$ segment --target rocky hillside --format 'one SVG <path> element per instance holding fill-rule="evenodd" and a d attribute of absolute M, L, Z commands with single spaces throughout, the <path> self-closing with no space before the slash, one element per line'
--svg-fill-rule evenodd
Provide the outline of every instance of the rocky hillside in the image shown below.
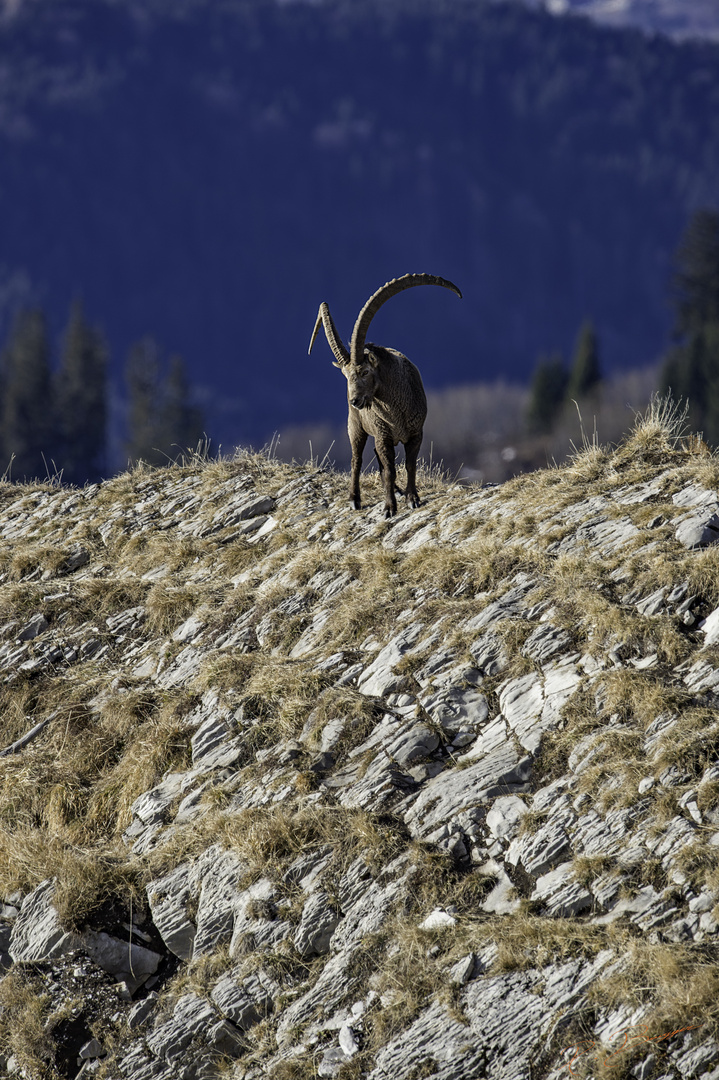
<path fill-rule="evenodd" d="M 372 1080 L 557 1080 L 561 1077 L 719 1078 L 719 544 L 719 462 L 698 439 L 680 440 L 656 408 L 617 449 L 586 446 L 567 467 L 546 469 L 493 488 L 462 488 L 425 474 L 422 507 L 385 522 L 377 479 L 363 479 L 366 510 L 348 509 L 345 477 L 315 465 L 287 466 L 260 456 L 132 472 L 84 490 L 8 485 L 0 487 L 0 683 L 2 727 L 0 785 L 0 1073 L 18 1077 L 241 1078 Z"/>

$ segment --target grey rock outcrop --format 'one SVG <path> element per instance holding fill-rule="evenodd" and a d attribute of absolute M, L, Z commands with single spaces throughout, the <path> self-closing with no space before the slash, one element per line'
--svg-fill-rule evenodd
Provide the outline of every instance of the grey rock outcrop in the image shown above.
<path fill-rule="evenodd" d="M 301 956 L 322 955 L 328 952 L 332 936 L 339 921 L 339 914 L 333 909 L 329 896 L 322 890 L 314 891 L 304 906 L 300 922 L 293 938 L 294 947 Z"/>
<path fill-rule="evenodd" d="M 666 956 L 684 973 L 719 962 L 718 795 L 719 608 L 703 567 L 719 510 L 712 464 L 676 450 L 674 457 L 630 468 L 620 449 L 602 464 L 520 478 L 503 488 L 434 487 L 420 511 L 391 519 L 350 511 L 340 499 L 342 479 L 326 471 L 242 455 L 233 463 L 137 472 L 81 492 L 0 486 L 0 543 L 22 543 L 38 564 L 31 579 L 8 584 L 0 641 L 0 673 L 14 710 L 0 761 L 8 801 L 1 820 L 30 822 L 34 840 L 0 902 L 0 963 L 41 1007 L 50 1056 L 66 1038 L 65 1074 L 148 1080 L 338 1074 L 345 1067 L 368 1080 L 565 1078 L 569 1059 L 592 1073 L 594 1045 L 612 1052 L 627 1029 L 646 1023 L 654 1043 L 634 1045 L 621 1066 L 639 1080 L 716 1080 L 715 1010 L 708 996 L 685 1006 Z M 59 917 L 79 889 L 63 877 L 62 852 L 102 873 L 88 874 L 90 925 Z M 13 1047 L 14 1006 L 0 1014 L 3 1045 Z M 23 1044 L 0 1061 L 21 1076 Z M 644 974 L 630 994 L 633 964 Z"/>
<path fill-rule="evenodd" d="M 56 881 L 48 879 L 39 884 L 24 900 L 18 916 L 13 923 L 8 952 L 13 960 L 17 962 L 39 961 L 59 957 L 80 947 L 79 935 L 64 930 L 53 902 Z"/>

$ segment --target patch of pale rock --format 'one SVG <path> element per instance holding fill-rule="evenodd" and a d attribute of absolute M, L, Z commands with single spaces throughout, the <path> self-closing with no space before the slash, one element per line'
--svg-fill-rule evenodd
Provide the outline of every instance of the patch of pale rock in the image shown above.
<path fill-rule="evenodd" d="M 243 1031 L 247 1030 L 273 1011 L 275 998 L 280 992 L 281 986 L 262 968 L 242 978 L 238 973 L 230 972 L 217 981 L 211 992 L 211 1000 L 221 1013 L 239 1029 Z"/>
<path fill-rule="evenodd" d="M 449 770 L 427 781 L 418 795 L 404 815 L 404 819 L 413 836 L 426 837 L 456 817 L 460 812 L 486 805 L 498 796 L 523 789 L 531 774 L 532 757 L 521 758 L 508 743 L 465 768 L 460 770 Z"/>
<path fill-rule="evenodd" d="M 404 655 L 418 640 L 423 627 L 423 623 L 413 623 L 405 628 L 391 640 L 379 653 L 358 679 L 358 688 L 362 694 L 379 697 L 403 689 L 407 684 L 407 677 L 394 675 L 394 669 Z"/>
<path fill-rule="evenodd" d="M 592 906 L 592 894 L 571 876 L 572 862 L 568 861 L 561 864 L 552 870 L 537 877 L 535 888 L 530 897 L 531 900 L 541 903 L 546 913 L 551 916 L 572 917 L 584 912 Z"/>
<path fill-rule="evenodd" d="M 479 850 L 485 824 L 491 835 L 504 843 L 517 841 L 517 824 L 509 812 L 510 805 L 525 804 L 510 792 L 525 790 L 531 764 L 531 755 L 522 763 L 516 753 L 511 761 L 503 761 L 501 753 L 513 735 L 524 734 L 525 742 L 520 741 L 526 750 L 536 752 L 539 743 L 534 741 L 547 720 L 549 727 L 560 719 L 562 693 L 569 691 L 569 697 L 582 678 L 592 675 L 581 658 L 563 656 L 564 671 L 557 673 L 557 655 L 565 653 L 571 644 L 564 632 L 553 625 L 550 618 L 542 615 L 545 620 L 525 642 L 526 654 L 546 668 L 536 678 L 540 693 L 536 695 L 534 685 L 522 688 L 526 696 L 524 704 L 511 701 L 507 710 L 490 722 L 485 714 L 479 723 L 469 724 L 464 732 L 461 725 L 455 735 L 473 739 L 470 753 L 462 755 L 461 763 L 470 767 L 459 770 L 453 769 L 449 760 L 442 771 L 432 777 L 426 765 L 416 766 L 416 781 L 422 785 L 419 792 L 401 793 L 401 802 L 391 804 L 402 807 L 402 814 L 414 827 L 414 834 L 427 839 L 445 834 L 444 839 Z M 218 866 L 214 875 L 207 866 L 190 863 L 180 868 L 176 879 L 169 875 L 152 883 L 153 916 L 166 942 L 173 941 L 188 960 L 193 954 L 198 923 L 208 949 L 214 948 L 213 941 L 226 941 L 231 925 L 233 934 L 238 924 L 242 924 L 241 940 L 246 941 L 251 926 L 253 941 L 274 940 L 272 926 L 286 935 L 298 933 L 297 927 L 288 927 L 272 915 L 273 885 L 261 885 L 265 892 L 246 902 L 238 899 L 237 879 L 223 879 L 220 857 L 213 853 Z M 339 893 L 342 918 L 331 937 L 336 938 L 330 960 L 317 984 L 304 988 L 299 1000 L 304 1004 L 294 1012 L 294 1021 L 301 1024 L 318 1011 L 334 1016 L 332 1001 L 342 1002 L 342 994 L 352 992 L 345 972 L 364 926 L 381 925 L 392 905 L 401 902 L 405 883 L 401 869 L 395 878 L 375 880 L 367 868 L 358 865 L 345 878 Z M 426 662 L 427 677 L 422 700 L 443 690 L 459 689 L 462 693 L 475 692 L 482 676 L 497 674 L 504 661 L 500 639 L 492 636 L 491 624 L 494 619 L 518 616 L 535 619 L 542 609 L 529 606 L 526 596 L 534 583 L 529 579 L 515 580 L 498 600 L 484 597 L 485 606 L 478 616 L 488 622 L 479 628 L 485 630 L 472 652 L 476 667 L 471 678 L 457 666 L 457 658 L 448 649 L 443 657 L 436 654 Z M 560 785 L 556 790 L 537 792 L 526 800 L 534 811 L 548 812 L 548 820 L 528 843 L 538 838 L 551 848 L 551 841 L 561 827 L 574 848 L 591 853 L 620 852 L 624 864 L 633 851 L 640 859 L 647 854 L 646 830 L 632 834 L 629 829 L 631 822 L 612 819 L 610 813 L 603 818 L 583 807 L 579 820 L 572 820 Z M 592 882 L 591 891 L 580 898 L 582 904 L 587 903 L 587 897 L 610 909 L 609 916 L 632 918 L 642 929 L 679 924 L 679 909 L 661 894 L 642 894 L 624 908 L 624 901 L 616 902 L 622 876 L 619 868 Z M 384 750 L 392 743 L 394 760 L 400 765 L 411 764 L 435 753 L 439 745 L 431 742 L 438 737 L 431 726 L 408 714 L 399 714 L 386 724 L 379 739 L 371 746 L 365 746 L 364 753 L 384 758 Z M 355 664 L 341 672 L 342 678 L 354 667 L 352 678 L 360 677 L 365 693 L 371 679 L 376 678 L 383 698 L 397 690 L 395 666 L 415 645 L 401 635 L 412 629 L 412 609 L 406 609 L 406 625 L 391 643 L 396 658 L 386 653 L 380 664 L 376 662 L 389 646 L 376 643 L 378 655 L 366 668 Z M 179 797 L 188 798 L 188 783 L 194 784 L 189 793 L 201 792 L 207 778 L 185 774 L 181 783 L 168 776 L 168 786 L 138 804 L 146 820 L 137 815 L 138 828 L 151 838 L 153 829 L 160 828 Z M 541 863 L 532 863 L 532 853 L 527 849 L 527 858 L 537 878 L 533 899 L 542 904 L 545 913 L 566 914 L 579 899 L 570 893 L 563 893 L 569 886 L 569 863 L 540 873 Z M 207 713 L 199 723 L 193 741 L 194 764 L 219 768 L 222 763 L 211 757 L 216 750 L 227 746 L 235 736 L 232 722 Z M 696 789 L 681 795 L 683 815 L 678 817 L 658 839 L 656 853 L 670 864 L 678 852 L 692 840 L 695 819 Z M 299 867 L 295 881 L 307 892 L 302 919 L 308 940 L 320 920 L 309 918 L 315 903 L 321 915 L 322 897 L 318 873 L 313 879 L 314 868 L 325 865 L 323 857 Z M 486 1076 L 494 1077 L 522 1076 L 522 1047 L 515 1060 L 498 1055 L 496 1035 L 490 1023 L 482 1035 L 487 1053 Z M 291 789 L 291 783 L 280 783 L 283 773 L 267 760 L 262 781 L 257 783 L 257 801 L 247 792 L 238 792 L 238 805 L 259 805 L 261 800 Z M 235 1043 L 232 1030 L 222 1025 L 232 1019 L 221 1011 L 206 1016 L 206 1031 L 197 1044 L 216 1048 L 226 1045 L 230 1052 Z M 704 894 L 690 900 L 689 916 L 686 920 L 688 935 L 712 933 L 711 896 Z M 627 532 L 622 528 L 612 537 L 612 522 L 606 520 L 589 523 L 582 540 L 599 548 L 620 539 Z M 164 1052 L 158 1043 L 160 1057 L 142 1058 L 137 1050 L 137 1069 L 125 1074 L 137 1080 L 145 1075 L 155 1077 L 182 1074 L 178 1072 L 166 1072 Z M 708 666 L 700 669 L 695 666 L 680 673 L 690 688 L 698 692 L 713 689 L 717 674 Z M 344 1040 L 336 1050 L 348 1061 L 353 1055 L 360 1031 L 345 1011 L 345 1019 L 336 1030 L 345 1031 Z M 512 910 L 511 885 L 499 857 L 502 848 L 496 843 L 495 858 L 483 864 L 493 868 L 498 890 L 505 887 L 506 910 Z M 442 1059 L 436 1075 L 451 1076 L 451 1053 L 444 1058 L 442 1047 L 452 1043 L 450 1036 L 443 1042 L 441 1032 L 428 1024 L 429 1041 Z M 392 767 L 371 764 L 367 770 L 378 769 L 368 786 L 368 792 L 386 783 L 386 798 L 399 797 L 395 778 L 387 779 Z M 678 602 L 684 602 L 682 597 L 660 590 L 655 596 L 636 601 L 647 615 Z M 168 514 L 157 491 L 148 496 L 147 505 L 135 513 L 133 527 L 151 522 L 153 514 Z M 466 985 L 465 1007 L 470 1013 L 473 996 L 467 993 L 480 982 L 470 958 L 464 960 L 463 975 L 457 985 Z M 601 740 L 589 739 L 573 763 L 579 772 L 588 764 L 587 758 L 593 750 L 598 757 L 602 751 Z M 339 716 L 336 730 L 316 732 L 317 741 L 333 750 L 343 732 Z M 517 987 L 503 976 L 493 989 L 501 998 L 508 986 L 510 1004 L 508 1015 L 512 1017 L 511 1003 Z M 647 744 L 654 750 L 665 735 L 670 737 L 670 726 L 665 730 L 660 726 L 647 732 Z M 203 630 L 199 625 L 187 627 L 179 642 L 191 644 Z M 710 643 L 714 624 L 708 620 L 702 625 L 705 643 Z M 411 544 L 419 533 L 415 517 L 413 527 L 406 530 L 406 537 Z M 545 1009 L 540 1019 L 545 1034 L 551 1021 Z M 186 1006 L 191 1022 L 198 1005 L 190 1001 Z M 390 1075 L 401 1077 L 405 1071 L 404 1062 L 399 1061 L 397 1070 Z M 132 621 L 123 624 L 121 620 L 115 628 L 119 637 Z M 199 523 L 203 507 L 200 499 L 194 509 Z M 524 1013 L 524 1023 L 531 1026 L 532 1016 L 530 1010 Z M 283 1030 L 286 1043 L 290 1041 L 291 1025 Z M 694 1068 L 693 1060 L 682 1060 L 682 1067 Z M 172 1068 L 182 1070 L 181 1054 Z M 221 894 L 232 894 L 232 903 L 226 903 Z M 183 678 L 192 673 L 192 663 L 188 663 Z M 204 1060 L 204 1050 L 198 1049 L 198 1063 Z M 348 786 L 360 782 L 355 772 Z M 576 511 L 576 520 L 580 521 L 585 509 Z M 593 511 L 600 516 L 604 511 L 598 504 Z M 451 725 L 446 725 L 445 736 L 452 736 Z M 503 910 L 499 894 L 495 911 Z M 219 506 L 215 519 L 223 520 Z M 573 808 L 576 816 L 580 805 L 575 801 Z M 432 762 L 432 766 L 442 769 L 441 762 Z M 156 668 L 150 668 L 147 675 L 153 677 Z M 699 923 L 703 918 L 707 925 L 700 930 Z M 263 914 L 265 904 L 268 917 L 256 917 Z M 403 1032 L 402 1039 L 406 1042 L 409 1032 Z M 206 1039 L 206 1032 L 214 1032 L 210 1039 Z M 217 780 L 226 774 L 215 773 Z M 424 1030 L 420 1024 L 415 1035 Z M 673 783 L 683 782 L 672 776 Z M 547 703 L 553 696 L 559 700 Z M 461 679 L 466 685 L 457 687 Z M 552 716 L 545 715 L 545 706 Z M 433 723 L 442 724 L 433 716 Z M 190 1057 L 195 1054 L 194 1042 Z M 413 609 L 419 614 L 422 607 Z M 539 836 L 547 828 L 547 835 Z M 346 922 L 346 931 L 340 932 Z M 248 989 L 244 982 L 242 992 Z"/>
<path fill-rule="evenodd" d="M 506 851 L 505 860 L 513 866 L 521 866 L 528 873 L 534 876 L 542 875 L 565 858 L 571 849 L 571 842 L 568 833 L 560 820 L 553 818 L 546 822 L 536 833 L 519 836 L 512 841 Z"/>
<path fill-rule="evenodd" d="M 495 838 L 507 841 L 511 840 L 517 832 L 523 818 L 529 809 L 525 802 L 517 796 L 501 796 L 495 799 L 486 817 L 487 826 Z"/>
<path fill-rule="evenodd" d="M 330 942 L 340 918 L 327 893 L 321 889 L 312 893 L 303 908 L 299 924 L 292 939 L 295 948 L 301 956 L 323 955 L 329 951 Z"/>

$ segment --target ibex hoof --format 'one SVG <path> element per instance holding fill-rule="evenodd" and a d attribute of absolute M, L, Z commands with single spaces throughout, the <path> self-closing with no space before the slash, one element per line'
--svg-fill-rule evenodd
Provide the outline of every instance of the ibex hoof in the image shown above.
<path fill-rule="evenodd" d="M 351 497 L 350 501 L 352 505 L 355 510 L 361 510 L 361 502 L 360 498 L 356 497 Z"/>
<path fill-rule="evenodd" d="M 385 518 L 387 519 L 396 515 L 397 511 L 396 507 L 389 506 L 385 506 Z"/>

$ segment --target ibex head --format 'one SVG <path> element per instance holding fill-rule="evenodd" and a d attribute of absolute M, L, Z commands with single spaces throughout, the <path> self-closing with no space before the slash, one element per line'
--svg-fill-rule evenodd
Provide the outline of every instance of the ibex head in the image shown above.
<path fill-rule="evenodd" d="M 341 369 L 348 380 L 348 401 L 354 408 L 361 409 L 371 406 L 380 387 L 379 359 L 376 353 L 369 346 L 365 346 L 363 358 L 358 362 L 344 364 Z"/>

